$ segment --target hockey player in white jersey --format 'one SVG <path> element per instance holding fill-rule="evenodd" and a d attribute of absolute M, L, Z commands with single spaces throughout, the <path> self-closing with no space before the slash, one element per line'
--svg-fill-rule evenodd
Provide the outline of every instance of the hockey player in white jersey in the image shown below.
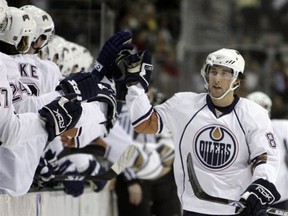
<path fill-rule="evenodd" d="M 44 105 L 59 96 L 64 94 L 60 91 L 55 91 L 56 86 L 59 84 L 60 79 L 62 79 L 59 69 L 54 63 L 47 61 L 41 61 L 38 57 L 31 54 L 25 54 L 29 48 L 36 32 L 36 24 L 32 16 L 23 10 L 12 7 L 8 7 L 7 23 L 6 28 L 0 36 L 1 52 L 0 57 L 6 65 L 9 72 L 8 75 L 8 79 L 13 90 L 13 104 L 17 113 L 21 113 L 29 111 L 35 112 Z M 13 39 L 17 37 L 17 41 Z M 49 73 L 53 74 L 49 77 Z"/>
<path fill-rule="evenodd" d="M 15 115 L 14 107 L 12 106 L 13 92 L 10 87 L 7 79 L 8 77 L 8 72 L 5 64 L 0 60 L 0 71 L 1 75 L 0 86 L 1 91 L 0 100 L 1 117 L 0 134 L 1 145 L 0 150 L 1 169 L 0 174 L 0 190 L 8 193 L 13 196 L 17 196 L 25 194 L 30 188 L 36 168 L 43 150 L 47 143 L 47 139 L 52 140 L 55 136 L 59 135 L 66 130 L 74 126 L 77 121 L 80 117 L 82 109 L 80 105 L 75 103 L 64 97 L 53 101 L 40 110 L 41 117 L 36 113 L 28 113 L 17 115 Z M 0 1 L 0 15 L 1 37 L 6 29 L 11 27 L 9 22 L 11 18 L 9 15 L 9 10 L 6 1 Z M 16 43 L 23 39 L 24 41 L 29 38 L 14 38 Z M 58 110 L 58 117 L 53 114 L 54 110 Z M 9 57 L 4 55 L 5 56 L 3 60 L 5 61 Z M 24 47 L 18 47 L 20 48 L 27 49 Z"/>
<path fill-rule="evenodd" d="M 22 21 L 20 18 L 24 15 L 30 17 L 31 23 L 33 18 L 35 18 L 37 24 L 31 45 L 29 51 L 30 54 L 23 54 L 13 55 L 12 58 L 7 57 L 6 62 L 9 67 L 9 71 L 13 76 L 11 79 L 10 85 L 15 89 L 14 93 L 13 104 L 16 109 L 17 113 L 36 111 L 44 104 L 62 94 L 61 89 L 55 90 L 55 89 L 63 78 L 58 67 L 54 62 L 47 60 L 42 60 L 34 54 L 41 49 L 51 41 L 47 38 L 51 38 L 54 31 L 54 26 L 53 21 L 49 14 L 42 10 L 32 5 L 22 6 L 22 10 L 15 8 L 10 8 L 10 14 L 14 19 L 18 18 L 18 26 L 13 26 L 16 24 L 11 24 L 12 26 L 11 33 L 4 37 L 4 41 L 9 41 L 10 37 L 14 36 L 19 38 L 23 37 L 22 32 L 28 25 L 26 20 Z M 106 110 L 96 103 L 82 103 L 83 110 L 83 114 L 77 125 L 81 125 L 81 128 L 84 127 L 93 129 L 101 134 L 106 130 L 97 123 L 105 121 L 105 115 L 102 113 Z M 96 137 L 87 136 L 85 137 L 90 141 Z M 17 84 L 20 83 L 21 85 L 18 89 Z M 89 117 L 90 121 L 86 121 Z M 94 133 L 97 137 L 98 133 Z M 89 122 L 89 126 L 86 124 Z"/>
<path fill-rule="evenodd" d="M 288 169 L 287 165 L 288 147 L 288 120 L 284 119 L 272 119 L 272 126 L 274 130 L 275 138 L 277 141 L 279 149 L 279 154 L 280 162 L 278 175 L 276 179 L 275 185 L 281 196 L 280 200 L 279 200 L 272 206 L 274 207 L 288 210 Z M 248 94 L 247 98 L 255 102 L 267 110 L 270 117 L 272 105 L 272 101 L 268 95 L 263 92 L 258 91 Z"/>
<path fill-rule="evenodd" d="M 23 50 L 23 52 L 27 50 L 29 46 L 28 47 L 29 43 L 26 42 L 30 40 L 25 41 L 25 40 L 30 38 L 29 35 L 19 35 L 15 38 L 19 38 L 19 41 L 17 41 L 17 44 L 14 44 L 14 40 L 12 43 L 11 41 L 12 49 L 14 45 L 17 52 L 17 48 L 21 47 L 21 53 Z M 91 109 L 89 109 L 88 110 L 90 113 L 90 110 L 93 117 L 98 117 L 96 118 L 100 120 L 98 121 L 104 122 L 107 120 L 104 115 L 99 104 L 92 103 L 88 104 L 91 105 L 91 104 L 96 106 L 96 110 L 100 110 L 99 111 L 97 114 L 95 111 L 95 107 Z M 34 174 L 35 169 L 35 165 L 37 165 L 37 163 L 39 160 L 38 156 L 31 161 L 37 162 L 32 164 L 34 165 L 30 167 L 28 167 L 28 171 L 26 166 L 28 162 L 22 164 L 23 172 L 27 172 L 27 176 L 28 180 L 31 179 L 31 175 L 29 174 Z M 12 13 L 14 15 L 19 17 L 21 18 L 17 21 L 24 21 L 28 20 L 30 21 L 33 19 L 30 19 L 29 15 L 24 13 L 24 11 L 18 10 L 15 8 L 11 8 L 10 6 L 10 10 L 8 13 L 10 17 L 11 14 L 11 10 L 13 10 L 12 12 L 16 12 L 15 11 L 18 13 Z M 8 62 L 10 61 L 12 65 L 15 64 L 12 57 L 2 54 L 1 55 L 5 61 L 5 65 L 7 66 L 11 66 L 10 65 Z M 33 30 L 32 25 L 29 28 L 31 29 L 26 28 L 27 26 L 23 25 L 24 31 L 21 32 L 28 32 Z M 93 94 L 96 92 L 90 92 L 88 93 L 92 93 L 88 95 L 92 96 L 96 96 L 95 97 L 93 100 L 97 101 L 99 98 L 96 94 Z M 11 24 L 10 22 L 10 27 L 9 24 L 6 30 L 5 28 L 5 31 L 10 32 L 8 33 L 14 32 L 9 30 L 13 29 Z M 6 34 L 0 36 L 5 39 L 5 41 L 9 41 L 9 33 L 8 35 Z M 38 103 L 36 107 L 34 103 L 33 105 L 37 111 L 40 107 L 41 108 L 39 104 Z M 18 45 L 23 42 L 23 40 L 26 44 L 27 45 L 22 47 Z M 83 104 L 82 105 L 87 117 L 87 109 L 85 109 L 86 106 Z M 101 91 L 102 96 L 104 93 L 105 88 L 102 86 Z M 85 124 L 85 120 L 81 119 L 83 120 L 80 119 L 80 125 L 83 125 L 83 121 Z M 10 78 L 11 76 L 11 74 L 16 76 L 14 77 L 18 77 L 17 73 L 12 74 L 14 73 L 9 73 Z M 13 93 L 18 91 L 15 90 L 22 90 L 25 88 L 21 88 L 17 89 L 15 88 Z M 95 86 L 90 86 L 88 87 L 92 87 L 92 89 L 96 87 L 96 88 L 99 93 L 99 88 L 98 88 Z M 53 137 L 49 136 L 48 141 L 51 141 Z M 23 184 L 23 189 L 24 187 L 26 191 L 27 190 L 27 186 L 25 183 L 25 187 Z M 47 140 L 44 141 L 46 142 L 42 142 L 42 144 L 46 145 Z M 61 95 L 61 92 L 59 92 L 59 93 L 54 96 L 57 96 Z M 4 44 L 6 48 L 10 45 L 7 44 Z M 109 95 L 105 94 L 106 98 L 109 98 Z M 99 122 L 97 121 L 94 123 L 98 125 Z M 22 22 L 15 23 L 19 25 L 22 24 L 20 23 Z M 17 191 L 18 195 L 20 193 L 18 189 Z M 15 162 L 17 165 L 18 160 L 16 160 Z M 101 116 L 102 114 L 103 118 L 101 120 Z M 83 96 L 82 92 L 81 91 L 81 96 Z M 101 101 L 104 102 L 105 98 Z M 40 152 L 44 151 L 43 150 L 42 148 Z M 103 107 L 106 107 L 106 105 L 103 105 Z M 24 157 L 27 154 L 23 154 Z M 15 169 L 11 169 L 12 172 Z M 16 175 L 15 179 L 18 179 Z M 12 184 L 15 181 L 11 181 Z M 28 89 L 27 91 L 27 92 L 29 96 Z M 22 166 L 19 166 L 19 170 L 21 167 Z M 21 99 L 21 97 L 20 97 L 17 99 Z M 95 85 L 97 84 L 94 81 Z M 63 89 L 59 90 L 62 91 L 63 91 Z M 94 136 L 97 136 L 95 133 Z M 107 52 L 107 48 L 105 51 Z M 68 93 L 70 92 L 66 92 L 64 93 Z M 111 96 L 112 97 L 113 97 L 112 93 Z M 98 115 L 100 112 L 100 116 Z M 116 116 L 114 114 L 114 116 L 112 118 Z M 20 159 L 23 157 L 19 157 Z M 15 96 L 15 94 L 12 95 Z M 48 100 L 51 101 L 51 99 Z M 25 142 L 25 140 L 22 141 Z M 11 187 L 12 188 L 14 189 L 15 188 Z M 23 193 L 23 192 L 24 191 L 20 192 Z M 66 88 L 67 90 L 67 85 Z M 29 171 L 31 170 L 32 172 Z M 38 157 L 38 161 L 37 160 Z"/>
<path fill-rule="evenodd" d="M 81 115 L 82 111 L 81 105 L 72 101 L 77 101 L 75 96 L 72 97 L 74 98 L 62 97 L 52 102 L 39 110 L 40 116 L 36 113 L 25 113 L 16 115 L 12 103 L 12 92 L 7 79 L 7 67 L 0 61 L 1 74 L 0 87 L 1 91 L 0 100 L 1 117 L 0 132 L 0 138 L 1 142 L 0 151 L 1 168 L 0 173 L 0 190 L 7 192 L 13 196 L 18 196 L 27 193 L 32 183 L 33 177 L 41 155 L 48 141 L 53 139 L 68 129 L 73 128 Z"/>
<path fill-rule="evenodd" d="M 87 112 L 86 106 L 83 106 L 87 103 L 82 102 L 83 114 L 77 124 L 76 127 L 69 131 L 67 131 L 63 137 L 73 141 L 68 143 L 74 143 L 70 147 L 80 148 L 91 143 L 91 141 L 98 137 L 100 137 L 107 133 L 112 124 L 107 124 L 104 122 L 112 122 L 116 115 L 116 101 L 111 100 L 107 107 L 106 117 L 100 111 L 104 109 L 96 109 L 97 107 L 93 110 Z M 111 41 L 117 39 L 121 44 L 121 41 L 125 42 L 127 40 L 131 37 L 130 34 L 122 32 L 115 35 L 108 39 L 107 42 L 108 44 L 102 48 L 99 55 L 102 56 L 102 58 L 98 58 L 99 61 L 103 62 L 103 51 L 106 55 L 113 51 L 108 49 L 112 46 Z M 100 95 L 104 96 L 99 100 L 103 102 L 109 100 L 109 95 L 105 92 L 105 88 L 103 83 L 103 90 Z M 67 84 L 67 80 L 69 83 L 69 76 L 66 80 L 61 81 L 59 86 L 63 86 L 59 89 L 63 89 Z M 88 73 L 81 74 L 80 72 L 79 77 L 77 73 L 74 75 L 81 78 L 77 80 L 84 79 Z M 88 85 L 85 87 L 91 89 L 96 87 L 94 83 L 94 85 L 87 83 Z M 43 181 L 49 181 L 50 179 L 44 176 Z M 90 104 L 95 99 L 91 98 L 89 103 Z M 89 117 L 83 120 L 83 116 Z M 79 194 L 77 191 L 74 195 L 74 196 Z M 107 61 L 107 59 L 104 55 L 105 61 Z M 103 124 L 99 124 L 100 121 Z M 112 59 L 114 63 L 114 59 L 112 58 Z M 100 98 L 101 96 L 97 97 Z M 93 105 L 96 106 L 97 104 Z"/>
<path fill-rule="evenodd" d="M 77 81 L 71 77 L 69 80 L 62 80 L 60 84 L 57 86 L 57 90 L 46 94 L 41 94 L 41 91 L 46 91 L 36 84 L 36 83 L 31 81 L 30 85 L 40 92 L 38 97 L 31 95 L 31 91 L 29 87 L 19 80 L 20 74 L 18 65 L 11 56 L 4 55 L 3 53 L 0 53 L 2 58 L 8 68 L 10 84 L 14 91 L 13 98 L 13 104 L 17 113 L 30 112 L 37 112 L 39 108 L 53 100 L 55 98 L 64 94 L 71 93 L 81 94 L 82 100 L 90 99 L 91 103 L 87 104 L 83 104 L 83 113 L 85 113 L 85 107 L 90 110 L 93 109 L 97 111 L 99 110 L 99 105 L 92 103 L 91 102 L 98 99 L 97 96 L 100 90 L 102 95 L 107 86 L 98 85 L 99 81 L 97 77 L 93 76 L 89 73 L 85 74 L 81 74 L 77 77 Z M 9 7 L 9 18 L 10 16 L 9 26 L 0 37 L 1 50 L 7 54 L 26 52 L 29 48 L 30 42 L 34 35 L 35 29 L 35 23 L 30 15 L 24 11 L 13 7 Z M 112 41 L 108 41 L 107 46 L 104 46 L 102 50 L 102 56 L 101 61 L 108 65 L 116 58 L 121 49 L 113 49 Z M 131 38 L 130 34 L 126 33 L 117 35 L 114 39 L 119 43 L 125 42 Z M 103 118 L 95 113 L 94 117 L 96 118 L 94 124 L 98 125 L 99 121 L 103 123 Z M 106 113 L 106 104 L 100 103 L 100 114 Z M 83 115 L 77 124 L 85 124 L 88 122 L 82 119 L 82 117 L 88 116 L 84 114 Z M 27 39 L 29 41 L 24 48 L 20 49 L 22 42 Z M 36 68 L 32 67 L 30 72 L 37 76 Z M 27 62 L 22 62 L 23 67 L 28 70 L 29 66 L 26 67 Z M 115 112 L 111 112 L 112 118 L 115 118 Z M 37 77 L 41 82 L 45 81 L 41 77 Z M 122 49 L 127 49 L 125 48 L 130 45 L 124 45 Z M 12 40 L 14 37 L 18 39 L 17 41 Z M 105 98 L 110 98 L 107 94 Z M 81 82 L 86 84 L 79 85 Z M 89 99 L 95 96 L 97 98 Z M 28 71 L 20 71 L 23 73 Z"/>
<path fill-rule="evenodd" d="M 32 43 L 27 53 L 30 54 L 36 54 L 51 41 L 55 33 L 55 27 L 54 22 L 51 16 L 45 11 L 33 5 L 25 5 L 19 8 L 19 9 L 23 10 L 32 16 L 36 23 L 37 28 L 33 38 Z"/>
<path fill-rule="evenodd" d="M 32 91 L 30 89 L 27 85 L 20 81 L 20 77 L 21 73 L 28 74 L 28 72 L 30 76 L 39 76 L 37 73 L 37 68 L 32 64 L 28 65 L 27 62 L 22 61 L 18 64 L 13 57 L 14 55 L 26 53 L 29 49 L 33 38 L 36 31 L 36 24 L 32 16 L 24 11 L 14 7 L 8 7 L 7 14 L 7 25 L 5 31 L 0 36 L 0 42 L 1 46 L 0 51 L 0 58 L 6 66 L 8 71 L 8 78 L 10 85 L 13 90 L 13 105 L 17 113 L 21 113 L 29 111 L 35 112 L 44 105 L 48 103 L 57 97 L 62 95 L 59 91 L 54 91 L 44 96 L 38 97 L 32 95 Z M 34 85 L 33 91 L 35 91 L 35 94 L 40 94 L 38 87 Z M 13 39 L 16 38 L 17 40 Z"/>
<path fill-rule="evenodd" d="M 184 216 L 205 215 L 232 215 L 236 214 L 245 215 L 267 215 L 266 210 L 267 206 L 280 199 L 280 195 L 274 185 L 279 163 L 277 147 L 271 122 L 267 113 L 263 108 L 248 100 L 237 96 L 235 92 L 244 76 L 245 61 L 237 50 L 223 48 L 209 54 L 201 70 L 207 92 L 203 93 L 185 92 L 176 94 L 161 105 L 152 107 L 146 94 L 149 84 L 151 73 L 153 69 L 151 62 L 151 55 L 146 51 L 134 55 L 125 60 L 127 70 L 125 79 L 128 89 L 126 100 L 133 126 L 138 133 L 159 133 L 171 130 L 175 147 L 175 156 L 174 167 L 175 177 L 178 189 L 178 195 L 182 205 Z M 236 200 L 241 199 L 247 203 L 247 207 L 240 209 L 198 199 L 195 195 L 188 180 L 186 161 L 188 153 L 192 154 L 196 173 L 202 187 L 209 195 Z M 257 190 L 258 186 L 264 190 Z"/>
<path fill-rule="evenodd" d="M 23 83 L 27 84 L 32 92 L 32 94 L 37 96 L 54 91 L 56 87 L 63 78 L 59 68 L 54 62 L 46 60 L 41 60 L 38 55 L 41 50 L 52 40 L 55 31 L 54 27 L 54 23 L 52 17 L 45 11 L 33 5 L 26 5 L 19 8 L 27 13 L 32 16 L 36 23 L 35 33 L 33 37 L 31 45 L 27 53 L 13 56 L 15 60 L 18 64 L 19 70 L 21 76 L 20 79 Z"/>

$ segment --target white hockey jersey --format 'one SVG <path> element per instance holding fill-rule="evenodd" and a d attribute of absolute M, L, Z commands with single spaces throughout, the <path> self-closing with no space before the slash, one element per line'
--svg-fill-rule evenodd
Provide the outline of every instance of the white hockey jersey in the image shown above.
<path fill-rule="evenodd" d="M 0 75 L 1 73 L 0 88 L 1 92 L 0 97 L 1 120 L 0 129 L 0 139 L 1 143 L 0 150 L 0 159 L 1 163 L 0 176 L 0 190 L 7 192 L 13 196 L 24 195 L 30 188 L 36 168 L 38 164 L 40 157 L 47 142 L 48 136 L 44 127 L 45 123 L 39 118 L 38 114 L 34 113 L 28 113 L 17 115 L 15 113 L 12 104 L 12 92 L 7 79 L 7 68 L 0 60 Z"/>
<path fill-rule="evenodd" d="M 55 91 L 56 86 L 60 83 L 58 82 L 63 79 L 63 77 L 58 66 L 54 62 L 46 60 L 41 60 L 38 56 L 29 54 L 19 55 L 14 56 L 14 60 L 18 65 L 18 70 L 20 74 L 20 81 L 27 85 L 31 90 L 33 95 L 37 96 Z"/>
<path fill-rule="evenodd" d="M 253 181 L 259 178 L 264 178 L 274 183 L 277 174 L 279 162 L 271 122 L 266 110 L 260 106 L 246 99 L 236 97 L 232 105 L 227 108 L 220 117 L 217 117 L 214 107 L 210 98 L 206 93 L 198 94 L 190 92 L 178 93 L 164 103 L 154 107 L 161 118 L 159 128 L 171 131 L 175 146 L 175 155 L 174 168 L 176 183 L 177 181 L 178 194 L 184 210 L 207 214 L 227 215 L 234 214 L 235 208 L 201 200 L 195 197 L 188 179 L 186 161 L 188 153 L 192 153 L 196 173 L 199 181 L 204 190 L 209 194 L 213 196 L 239 200 L 240 196 Z M 267 154 L 267 162 L 257 165 L 252 175 L 251 165 L 251 161 L 258 156 L 263 154 Z"/>
<path fill-rule="evenodd" d="M 14 56 L 9 56 L 5 54 L 1 53 L 0 54 L 0 61 L 2 61 L 5 65 L 7 69 L 7 75 L 10 86 L 12 89 L 13 94 L 13 98 L 12 99 L 14 108 L 17 113 L 34 112 L 36 112 L 45 105 L 49 103 L 57 97 L 62 95 L 59 92 L 55 91 L 37 96 L 32 95 L 32 92 L 29 87 L 20 80 L 20 70 L 21 72 L 20 66 L 16 61 Z M 37 88 L 36 86 L 35 89 Z"/>
<path fill-rule="evenodd" d="M 19 79 L 15 79 L 14 83 L 23 83 L 30 88 L 32 95 L 22 93 L 21 100 L 15 101 L 14 106 L 16 106 L 18 112 L 34 111 L 34 112 L 41 108 L 55 98 L 59 93 L 55 92 L 55 89 L 59 82 L 63 77 L 57 65 L 51 61 L 41 59 L 35 55 L 24 54 L 26 55 L 17 55 L 13 56 L 13 59 L 16 63 L 20 77 Z M 75 142 L 75 147 L 83 147 L 96 138 L 106 133 L 106 128 L 99 123 L 106 121 L 101 105 L 97 102 L 91 102 L 89 103 L 83 102 L 82 105 L 83 110 L 80 118 L 75 127 L 78 129 L 77 135 L 74 140 Z M 21 90 L 16 94 L 21 94 Z"/>
<path fill-rule="evenodd" d="M 286 120 L 272 119 L 272 124 L 275 136 L 276 141 L 277 140 L 279 155 L 280 162 L 278 175 L 276 179 L 275 185 L 277 189 L 281 196 L 280 200 L 277 201 L 277 203 L 286 200 L 288 200 L 288 169 L 287 165 L 288 147 L 288 120 Z"/>

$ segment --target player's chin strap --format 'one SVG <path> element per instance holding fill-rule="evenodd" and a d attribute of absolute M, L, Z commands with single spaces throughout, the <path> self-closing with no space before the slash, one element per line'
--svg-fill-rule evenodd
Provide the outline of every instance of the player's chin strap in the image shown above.
<path fill-rule="evenodd" d="M 210 88 L 206 88 L 208 89 L 208 94 L 209 92 L 210 97 L 216 100 L 219 100 L 224 98 L 229 92 L 234 90 L 238 88 L 240 85 L 240 83 L 236 84 L 233 88 L 233 86 L 237 78 L 233 78 L 229 87 L 223 95 L 219 97 L 214 97 L 210 94 L 209 89 Z"/>

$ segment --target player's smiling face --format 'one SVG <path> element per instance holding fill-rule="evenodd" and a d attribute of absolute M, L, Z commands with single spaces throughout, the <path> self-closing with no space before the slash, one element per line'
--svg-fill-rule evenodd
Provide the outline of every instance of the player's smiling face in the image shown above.
<path fill-rule="evenodd" d="M 232 69 L 224 66 L 222 66 L 214 65 L 210 67 L 208 74 L 209 92 L 212 96 L 216 98 L 221 97 L 230 87 L 232 79 L 233 81 Z"/>

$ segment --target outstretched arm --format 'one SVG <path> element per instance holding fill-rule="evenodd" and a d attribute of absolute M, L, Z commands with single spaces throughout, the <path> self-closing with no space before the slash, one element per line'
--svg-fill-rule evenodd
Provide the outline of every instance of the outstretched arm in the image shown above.
<path fill-rule="evenodd" d="M 140 84 L 138 84 L 130 87 L 128 87 L 128 92 L 126 96 L 126 100 L 127 106 L 130 116 L 131 121 L 134 128 L 138 133 L 151 134 L 156 134 L 159 130 L 158 123 L 160 118 L 154 109 L 149 100 L 143 88 Z"/>
<path fill-rule="evenodd" d="M 136 127 L 134 128 L 136 132 L 146 134 L 153 134 L 157 133 L 158 129 L 158 116 L 156 112 L 153 112 L 151 115 L 151 117 Z"/>
<path fill-rule="evenodd" d="M 128 109 L 130 114 L 130 118 L 133 126 L 138 133 L 154 134 L 160 131 L 159 124 L 160 118 L 157 113 L 153 108 L 147 95 L 148 90 L 150 81 L 150 77 L 153 70 L 153 66 L 151 62 L 152 57 L 149 51 L 145 51 L 130 56 L 125 59 L 126 70 L 125 81 L 128 89 L 126 97 L 126 101 Z"/>

